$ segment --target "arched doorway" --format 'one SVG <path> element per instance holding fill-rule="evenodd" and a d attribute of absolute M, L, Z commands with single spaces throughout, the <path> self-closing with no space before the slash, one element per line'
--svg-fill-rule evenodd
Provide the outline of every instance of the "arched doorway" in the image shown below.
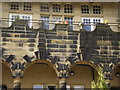
<path fill-rule="evenodd" d="M 2 63 L 2 85 L 0 86 L 4 87 L 3 86 L 10 89 L 11 88 L 13 88 L 13 81 L 12 74 L 10 69 L 6 64 Z"/>
<path fill-rule="evenodd" d="M 96 81 L 98 76 L 97 72 L 91 65 L 87 64 L 80 63 L 76 63 L 74 66 L 73 65 L 69 71 L 68 78 L 66 81 L 68 86 L 68 87 L 73 88 L 77 88 L 75 89 L 82 88 L 91 88 L 91 83 L 94 79 Z"/>
<path fill-rule="evenodd" d="M 25 71 L 23 75 L 22 82 L 21 83 L 21 87 L 24 88 L 33 88 L 34 86 L 38 88 L 38 87 L 41 88 L 48 88 L 46 87 L 50 86 L 48 87 L 53 86 L 57 87 L 58 85 L 57 75 L 55 71 L 52 66 L 48 63 L 43 62 L 39 62 L 39 59 L 38 62 L 35 62 L 30 65 L 29 66 Z"/>
<path fill-rule="evenodd" d="M 113 72 L 112 75 L 113 80 L 111 82 L 111 88 L 114 90 L 114 89 L 118 89 L 119 88 L 120 90 L 120 65 L 116 67 Z"/>

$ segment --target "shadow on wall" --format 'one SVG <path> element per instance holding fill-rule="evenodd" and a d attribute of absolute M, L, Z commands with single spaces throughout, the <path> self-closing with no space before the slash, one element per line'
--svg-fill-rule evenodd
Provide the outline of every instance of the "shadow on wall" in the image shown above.
<path fill-rule="evenodd" d="M 5 88 L 13 88 L 13 81 L 12 74 L 10 70 L 6 65 L 2 64 L 2 87 Z"/>
<path fill-rule="evenodd" d="M 114 90 L 120 90 L 120 66 L 119 66 L 115 68 L 113 74 L 113 79 L 111 83 L 112 83 L 112 85 L 111 89 Z"/>

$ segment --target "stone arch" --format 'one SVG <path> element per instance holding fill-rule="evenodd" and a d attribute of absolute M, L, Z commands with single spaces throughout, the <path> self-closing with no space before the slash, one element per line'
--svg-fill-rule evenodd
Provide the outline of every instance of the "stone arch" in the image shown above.
<path fill-rule="evenodd" d="M 71 64 L 70 68 L 74 67 L 75 65 L 80 64 L 88 65 L 97 70 L 98 70 L 98 67 L 94 64 L 89 61 L 77 61 L 73 64 Z"/>
<path fill-rule="evenodd" d="M 58 85 L 57 75 L 55 67 L 55 65 L 46 60 L 36 60 L 34 61 L 30 62 L 32 63 L 27 64 L 27 65 L 25 69 L 23 72 L 23 76 L 21 84 L 22 89 L 23 88 L 32 88 L 33 85 L 36 84 L 38 85 L 39 84 L 44 86 L 45 87 L 50 84 L 53 84 Z"/>
<path fill-rule="evenodd" d="M 4 61 L 1 61 L 0 64 L 4 65 L 3 64 L 7 67 L 10 68 L 10 64 Z"/>
<path fill-rule="evenodd" d="M 14 86 L 13 81 L 13 76 L 12 78 L 13 75 L 11 70 L 10 67 L 9 63 L 5 62 L 3 62 L 1 63 L 2 67 L 2 81 L 1 85 L 5 85 L 8 89 L 13 88 L 13 84 Z"/>
<path fill-rule="evenodd" d="M 98 71 L 97 73 L 98 67 L 90 62 L 84 61 L 77 61 L 76 63 L 72 64 L 69 70 L 68 71 L 68 79 L 66 81 L 67 84 L 71 86 L 71 88 L 74 88 L 74 85 L 83 85 L 85 89 L 86 88 L 90 88 L 91 87 L 91 83 L 93 80 L 96 81 L 98 76 Z M 73 75 L 71 73 L 72 71 Z"/>
<path fill-rule="evenodd" d="M 118 65 L 116 65 L 112 73 L 112 75 L 111 88 L 114 90 L 115 89 L 119 89 L 120 87 L 120 82 L 119 84 L 120 80 L 120 64 Z"/>
<path fill-rule="evenodd" d="M 28 68 L 32 65 L 36 63 L 43 63 L 47 64 L 52 68 L 54 69 L 57 74 L 57 70 L 54 64 L 53 64 L 47 60 L 35 60 L 27 64 L 24 70 L 23 71 L 23 75 L 27 68 Z"/>

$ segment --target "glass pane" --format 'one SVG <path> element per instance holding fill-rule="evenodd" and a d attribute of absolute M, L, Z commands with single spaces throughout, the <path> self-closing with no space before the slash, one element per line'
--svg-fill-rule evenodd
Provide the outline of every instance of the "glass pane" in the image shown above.
<path fill-rule="evenodd" d="M 80 85 L 75 85 L 74 88 L 74 90 L 84 90 L 84 86 Z"/>
<path fill-rule="evenodd" d="M 32 21 L 32 16 L 30 15 L 22 15 L 21 13 L 20 18 L 21 19 L 29 21 L 28 22 L 28 26 L 31 27 L 32 26 L 31 19 Z"/>
<path fill-rule="evenodd" d="M 49 29 L 49 17 L 47 16 L 41 16 L 41 20 L 42 20 L 44 24 L 43 27 L 45 29 Z"/>
<path fill-rule="evenodd" d="M 66 85 L 66 90 L 70 90 L 70 85 Z"/>
<path fill-rule="evenodd" d="M 43 90 L 43 85 L 33 85 L 33 90 Z"/>
<path fill-rule="evenodd" d="M 84 25 L 83 28 L 84 30 L 91 31 L 91 25 Z"/>

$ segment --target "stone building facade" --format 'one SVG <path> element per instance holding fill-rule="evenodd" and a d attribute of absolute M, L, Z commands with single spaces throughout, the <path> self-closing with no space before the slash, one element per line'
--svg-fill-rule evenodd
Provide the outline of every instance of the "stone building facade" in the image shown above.
<path fill-rule="evenodd" d="M 106 82 L 111 88 L 120 88 L 120 37 L 119 7 L 120 3 L 118 2 L 92 2 L 94 1 L 86 2 L 72 2 L 59 2 L 56 0 L 56 2 L 1 2 L 2 9 L 1 20 L 1 59 L 0 61 L 2 65 L 2 79 L 1 86 L 17 89 L 24 88 L 47 88 L 51 89 L 56 88 L 64 89 L 66 87 L 67 89 L 72 88 L 70 89 L 85 88 L 91 88 L 91 82 L 97 80 L 98 74 L 98 67 L 102 67 L 102 68 Z"/>

